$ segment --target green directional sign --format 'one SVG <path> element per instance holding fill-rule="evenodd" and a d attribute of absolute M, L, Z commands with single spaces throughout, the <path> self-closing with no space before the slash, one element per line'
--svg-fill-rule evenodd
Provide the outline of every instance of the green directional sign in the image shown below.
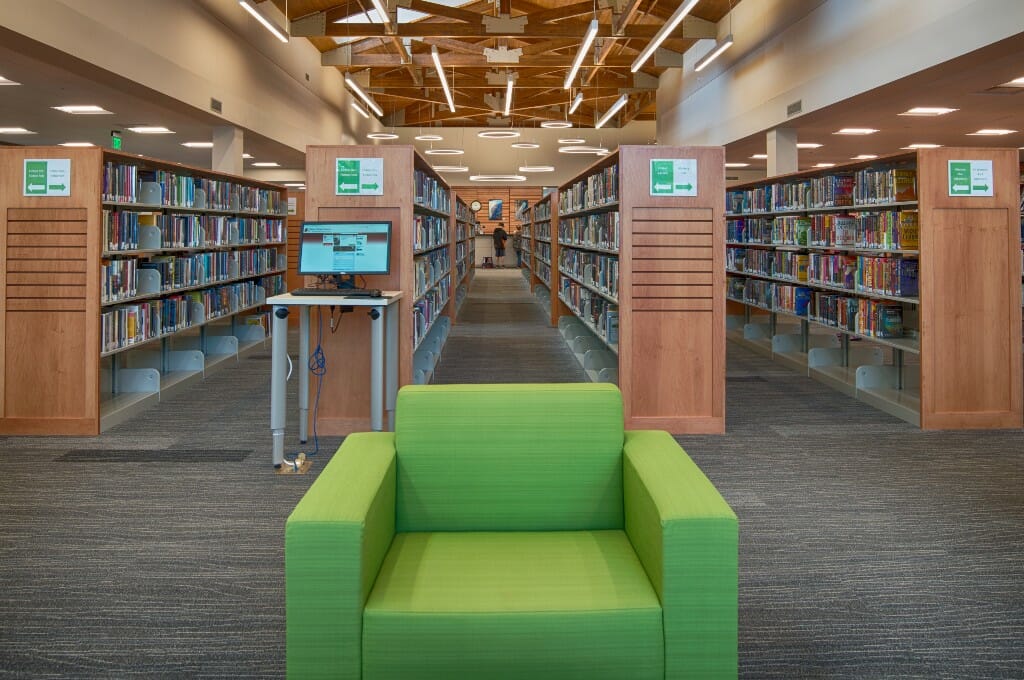
<path fill-rule="evenodd" d="M 993 196 L 993 166 L 991 160 L 949 160 L 948 165 L 948 195 L 952 197 L 976 197 Z"/>
<path fill-rule="evenodd" d="M 40 197 L 53 196 L 70 196 L 70 177 L 71 163 L 70 159 L 25 159 L 23 177 L 23 195 Z"/>
<path fill-rule="evenodd" d="M 650 159 L 650 196 L 697 196 L 697 159 Z"/>
<path fill-rule="evenodd" d="M 383 195 L 383 158 L 336 158 L 336 195 L 342 196 Z"/>

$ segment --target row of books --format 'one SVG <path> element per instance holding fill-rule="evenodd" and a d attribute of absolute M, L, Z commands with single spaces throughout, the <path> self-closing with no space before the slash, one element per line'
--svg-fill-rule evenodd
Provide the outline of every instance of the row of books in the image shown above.
<path fill-rule="evenodd" d="M 158 186 L 161 195 L 158 205 L 190 208 L 282 214 L 287 210 L 283 191 L 265 189 L 236 183 L 230 181 L 199 177 L 163 170 L 149 170 L 136 165 L 109 161 L 104 164 L 102 184 L 103 201 L 137 203 L 142 192 L 143 183 L 152 183 Z"/>
<path fill-rule="evenodd" d="M 620 246 L 620 220 L 618 211 L 614 211 L 567 218 L 559 221 L 558 228 L 559 243 L 610 250 L 618 250 Z"/>
<path fill-rule="evenodd" d="M 468 270 L 468 265 L 465 260 L 461 260 L 456 262 L 456 280 L 461 281 L 464 276 Z"/>
<path fill-rule="evenodd" d="M 144 226 L 154 226 L 160 231 L 160 248 L 187 248 L 284 242 L 284 220 L 276 219 L 214 215 L 174 214 L 157 214 L 105 209 L 102 215 L 105 251 L 118 251 L 135 250 L 140 247 L 140 229 Z"/>
<path fill-rule="evenodd" d="M 618 202 L 618 165 L 616 164 L 604 168 L 591 175 L 576 182 L 567 188 L 559 192 L 559 215 L 570 213 Z"/>
<path fill-rule="evenodd" d="M 561 270 L 608 295 L 614 298 L 618 298 L 619 278 L 619 257 L 605 255 L 598 253 L 566 248 L 559 251 L 559 266 Z"/>
<path fill-rule="evenodd" d="M 847 214 L 818 214 L 812 216 L 809 235 L 809 245 L 820 247 L 841 247 L 894 250 L 915 250 L 919 248 L 919 213 L 915 210 L 899 211 L 892 210 L 877 212 L 865 212 L 855 216 Z"/>
<path fill-rule="evenodd" d="M 472 234 L 472 229 L 471 225 L 460 222 L 456 222 L 456 241 L 464 241 L 470 238 Z"/>
<path fill-rule="evenodd" d="M 534 271 L 537 276 L 544 284 L 550 288 L 551 282 L 551 274 L 550 265 L 546 262 L 539 260 L 535 261 Z"/>
<path fill-rule="evenodd" d="M 726 212 L 732 214 L 815 209 L 900 202 L 917 200 L 916 172 L 913 168 L 868 168 L 851 173 L 838 173 L 816 177 L 796 179 L 748 189 L 733 189 L 726 192 Z"/>
<path fill-rule="evenodd" d="M 435 247 L 449 243 L 449 220 L 433 215 L 415 214 L 413 221 L 413 248 L 417 251 Z"/>
<path fill-rule="evenodd" d="M 919 293 L 919 264 L 917 259 L 897 257 L 857 256 L 843 254 L 809 253 L 732 248 L 726 252 L 726 266 L 730 271 L 756 274 L 794 281 L 841 287 L 854 291 L 901 297 L 916 297 Z"/>
<path fill-rule="evenodd" d="M 451 268 L 451 261 L 448 249 L 438 249 L 424 255 L 415 257 L 413 261 L 414 277 L 414 297 L 418 298 L 435 285 Z"/>
<path fill-rule="evenodd" d="M 458 222 L 467 223 L 472 223 L 474 219 L 472 212 L 467 204 L 463 201 L 457 199 L 456 204 L 456 218 Z"/>
<path fill-rule="evenodd" d="M 549 222 L 541 222 L 535 224 L 535 239 L 542 240 L 550 241 L 552 237 L 551 223 Z"/>
<path fill-rule="evenodd" d="M 548 200 L 539 203 L 534 206 L 533 213 L 533 221 L 536 222 L 544 220 L 550 220 L 551 216 L 551 205 L 552 201 Z"/>
<path fill-rule="evenodd" d="M 560 285 L 560 296 L 563 301 L 577 316 L 592 326 L 596 333 L 606 342 L 610 344 L 617 344 L 618 320 L 618 309 L 617 305 L 571 279 L 562 277 Z M 614 324 L 614 332 L 610 336 L 609 332 Z"/>
<path fill-rule="evenodd" d="M 531 238 L 532 230 L 532 225 L 528 223 L 522 226 L 521 235 L 524 240 L 527 240 Z"/>
<path fill-rule="evenodd" d="M 413 345 L 417 347 L 441 312 L 449 299 L 451 287 L 450 276 L 446 276 L 437 286 L 433 288 L 413 304 Z"/>
<path fill-rule="evenodd" d="M 455 249 L 456 253 L 455 257 L 457 262 L 461 262 L 464 261 L 469 251 L 469 245 L 465 242 L 457 242 Z"/>
<path fill-rule="evenodd" d="M 414 202 L 418 205 L 426 207 L 446 214 L 450 213 L 450 195 L 448 189 L 437 179 L 431 175 L 417 169 L 414 173 L 414 183 L 415 193 Z"/>
<path fill-rule="evenodd" d="M 551 244 L 539 240 L 536 244 L 535 249 L 536 257 L 544 262 L 551 263 Z"/>

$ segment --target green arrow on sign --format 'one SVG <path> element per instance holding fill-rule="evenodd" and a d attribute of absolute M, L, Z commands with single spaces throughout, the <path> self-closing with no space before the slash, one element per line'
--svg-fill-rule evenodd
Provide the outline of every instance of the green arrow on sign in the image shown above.
<path fill-rule="evenodd" d="M 54 190 L 63 191 L 66 189 L 66 185 L 62 184 L 58 184 L 60 185 L 50 185 L 48 186 L 49 190 Z"/>
<path fill-rule="evenodd" d="M 373 184 L 362 184 L 360 188 L 365 189 L 375 190 L 380 187 L 379 186 L 379 185 L 375 183 Z"/>
<path fill-rule="evenodd" d="M 976 191 L 986 191 L 990 188 L 986 185 L 975 185 L 971 188 Z"/>
<path fill-rule="evenodd" d="M 676 185 L 676 189 L 691 190 L 693 185 L 689 184 L 684 184 L 682 185 Z"/>

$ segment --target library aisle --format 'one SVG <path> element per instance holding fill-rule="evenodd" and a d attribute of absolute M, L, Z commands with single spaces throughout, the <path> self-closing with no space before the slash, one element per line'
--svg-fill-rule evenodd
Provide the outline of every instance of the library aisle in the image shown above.
<path fill-rule="evenodd" d="M 587 382 L 587 377 L 556 328 L 552 327 L 547 314 L 533 298 L 519 268 L 478 269 L 465 302 L 453 327 L 432 381 L 437 384 L 469 383 Z"/>

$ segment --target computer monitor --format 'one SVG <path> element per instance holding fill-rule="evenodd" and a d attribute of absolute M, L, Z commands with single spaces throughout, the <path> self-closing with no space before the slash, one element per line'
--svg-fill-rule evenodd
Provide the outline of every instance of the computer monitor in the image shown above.
<path fill-rule="evenodd" d="M 298 274 L 342 277 L 358 275 L 388 275 L 390 270 L 391 236 L 392 225 L 390 221 L 317 221 L 303 223 L 299 244 Z"/>

